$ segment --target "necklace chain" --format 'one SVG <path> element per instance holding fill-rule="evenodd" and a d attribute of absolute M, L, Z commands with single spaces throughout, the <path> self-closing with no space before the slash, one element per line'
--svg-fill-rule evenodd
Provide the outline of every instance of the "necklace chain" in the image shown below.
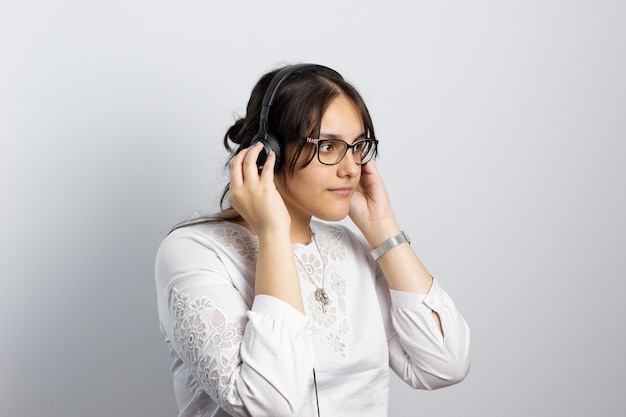
<path fill-rule="evenodd" d="M 323 268 L 322 275 L 321 286 L 318 286 L 313 277 L 313 276 L 302 263 L 300 259 L 296 256 L 297 261 L 313 283 L 316 287 L 315 294 L 315 300 L 321 304 L 323 312 L 326 312 L 326 306 L 330 303 L 330 299 L 324 287 L 325 279 L 326 262 L 316 239 L 315 234 L 310 228 L 311 238 L 314 243 L 318 253 L 322 261 Z"/>

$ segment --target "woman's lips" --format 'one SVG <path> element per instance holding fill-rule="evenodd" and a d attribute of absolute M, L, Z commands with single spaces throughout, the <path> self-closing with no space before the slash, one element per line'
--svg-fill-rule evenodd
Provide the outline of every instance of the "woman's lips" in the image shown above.
<path fill-rule="evenodd" d="M 339 188 L 329 189 L 330 192 L 340 197 L 347 197 L 351 196 L 352 188 L 348 187 L 343 187 Z"/>

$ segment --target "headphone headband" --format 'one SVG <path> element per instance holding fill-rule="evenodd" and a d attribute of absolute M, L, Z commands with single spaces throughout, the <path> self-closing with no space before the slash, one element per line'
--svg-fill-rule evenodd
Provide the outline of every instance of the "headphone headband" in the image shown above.
<path fill-rule="evenodd" d="M 268 131 L 268 119 L 269 111 L 274 99 L 276 93 L 281 84 L 291 75 L 305 69 L 314 68 L 326 70 L 330 70 L 329 68 L 321 65 L 306 63 L 301 64 L 296 64 L 288 66 L 282 69 L 275 74 L 267 88 L 263 98 L 259 123 L 259 132 L 257 136 L 263 137 Z"/>

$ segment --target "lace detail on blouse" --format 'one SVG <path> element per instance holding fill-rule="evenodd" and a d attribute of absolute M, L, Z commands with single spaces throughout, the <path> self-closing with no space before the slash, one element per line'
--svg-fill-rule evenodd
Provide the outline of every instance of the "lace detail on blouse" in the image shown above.
<path fill-rule="evenodd" d="M 238 366 L 241 361 L 239 351 L 244 329 L 237 323 L 227 321 L 225 316 L 215 305 L 212 301 L 205 297 L 191 299 L 184 293 L 173 289 L 173 300 L 171 306 L 171 313 L 174 320 L 173 334 L 174 340 L 178 347 L 178 352 L 185 363 L 189 364 L 195 379 L 218 404 L 227 411 L 232 411 L 232 406 L 221 399 L 230 398 L 234 393 L 233 385 L 239 371 Z"/>
<path fill-rule="evenodd" d="M 323 282 L 324 264 L 317 252 L 299 254 L 297 265 L 301 279 L 309 285 L 304 285 L 305 297 L 304 301 L 313 324 L 315 334 L 322 339 L 333 352 L 343 357 L 347 357 L 347 346 L 344 338 L 350 333 L 351 327 L 346 315 L 346 283 L 344 277 L 334 271 L 329 271 L 330 263 L 343 261 L 347 255 L 347 249 L 341 241 L 344 233 L 335 229 L 323 229 L 316 232 L 316 238 L 322 256 L 326 263 L 326 276 Z M 330 300 L 330 304 L 324 305 L 315 298 L 315 289 L 323 283 Z"/>
<path fill-rule="evenodd" d="M 303 301 L 307 307 L 307 313 L 313 322 L 315 335 L 321 338 L 333 352 L 345 358 L 347 354 L 347 346 L 344 338 L 351 332 L 351 327 L 346 315 L 346 282 L 343 276 L 334 271 L 329 271 L 329 265 L 334 262 L 342 262 L 348 257 L 347 246 L 343 243 L 344 233 L 340 229 L 320 227 L 316 232 L 316 238 L 327 266 L 324 287 L 330 298 L 330 303 L 325 306 L 316 300 L 315 293 L 317 286 L 321 286 L 324 268 L 322 260 L 316 250 L 312 252 L 306 252 L 299 255 L 299 262 L 296 262 L 301 282 L 306 283 L 303 287 Z M 239 230 L 233 227 L 221 227 L 210 230 L 210 235 L 223 246 L 231 248 L 253 266 L 256 261 L 258 250 L 258 242 L 255 237 L 244 231 Z"/>
<path fill-rule="evenodd" d="M 258 241 L 252 236 L 247 233 L 242 233 L 241 231 L 230 228 L 218 228 L 210 230 L 210 235 L 218 241 L 221 245 L 228 247 L 233 248 L 237 254 L 245 258 L 250 263 L 255 263 L 256 261 L 258 250 Z"/>

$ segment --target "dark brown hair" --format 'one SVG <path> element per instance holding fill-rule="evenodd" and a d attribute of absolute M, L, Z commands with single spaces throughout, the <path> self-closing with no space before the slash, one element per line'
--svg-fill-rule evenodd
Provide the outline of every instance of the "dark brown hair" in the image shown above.
<path fill-rule="evenodd" d="M 283 156 L 277 168 L 277 172 L 286 171 L 285 179 L 293 174 L 296 168 L 308 165 L 315 156 L 315 147 L 304 140 L 307 136 L 316 138 L 319 134 L 322 117 L 330 102 L 339 95 L 343 95 L 352 101 L 362 118 L 365 131 L 369 137 L 375 137 L 373 125 L 369 111 L 358 91 L 337 72 L 327 67 L 312 65 L 303 68 L 289 75 L 281 84 L 275 94 L 268 117 L 269 131 L 280 144 Z M 253 88 L 246 109 L 246 115 L 240 118 L 227 130 L 223 140 L 224 147 L 231 153 L 226 163 L 227 170 L 235 155 L 250 145 L 258 130 L 263 97 L 272 79 L 283 67 L 269 72 L 262 76 Z M 213 216 L 199 218 L 183 224 L 191 224 L 220 219 L 240 219 L 239 214 L 227 204 L 227 197 L 230 187 L 228 182 L 220 199 L 220 207 L 222 211 Z"/>

